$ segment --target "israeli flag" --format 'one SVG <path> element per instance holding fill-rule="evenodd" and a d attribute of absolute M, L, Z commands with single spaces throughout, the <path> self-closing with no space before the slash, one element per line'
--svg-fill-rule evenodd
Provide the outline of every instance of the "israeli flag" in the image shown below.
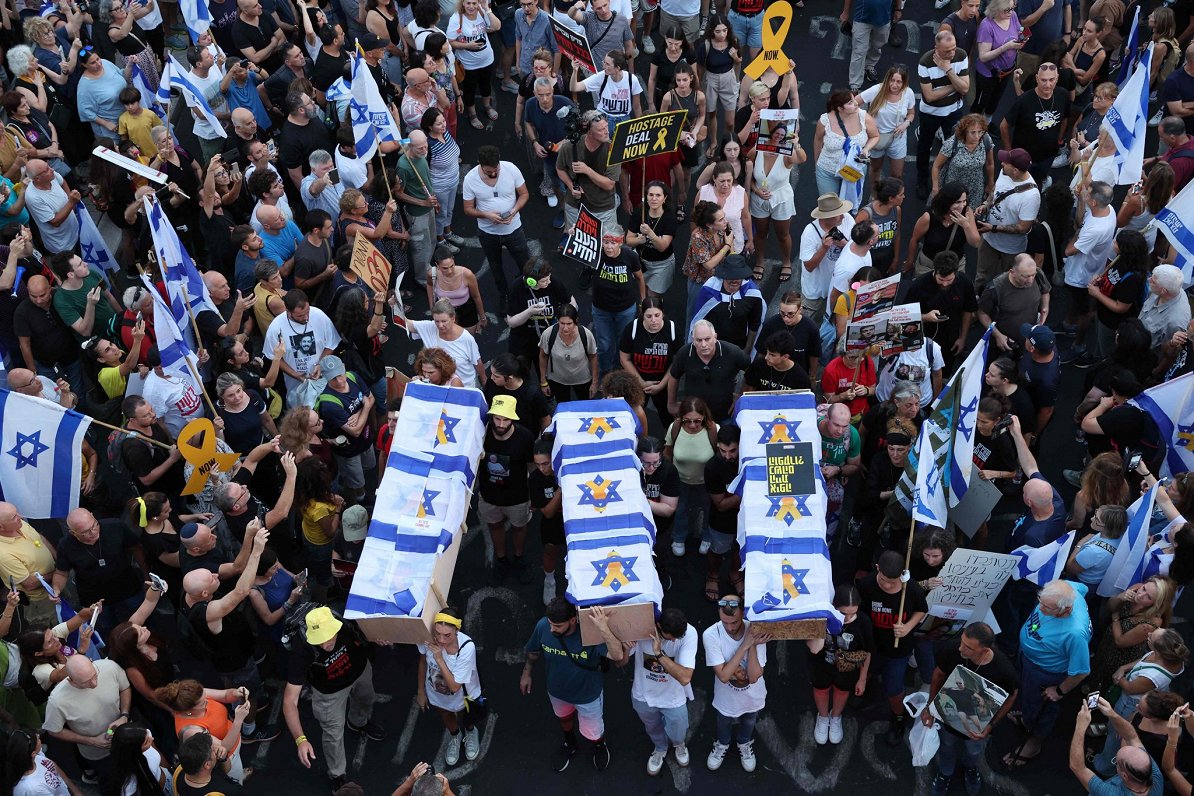
<path fill-rule="evenodd" d="M 560 405 L 545 433 L 554 436 L 553 465 L 557 470 L 562 465 L 565 447 L 570 461 L 629 453 L 634 456 L 638 438 L 642 431 L 640 419 L 623 398 L 566 402 Z"/>
<path fill-rule="evenodd" d="M 861 207 L 862 193 L 868 177 L 868 164 L 859 162 L 856 157 L 861 153 L 861 148 L 857 148 L 848 137 L 844 142 L 843 155 L 843 163 L 851 166 L 861 174 L 861 178 L 853 182 L 841 178 L 838 195 L 842 200 L 850 202 L 855 211 Z"/>
<path fill-rule="evenodd" d="M 697 321 L 702 320 L 720 304 L 725 303 L 731 304 L 735 301 L 741 301 L 751 296 L 760 300 L 760 314 L 766 305 L 766 301 L 763 297 L 756 283 L 750 279 L 743 280 L 738 290 L 731 294 L 722 291 L 723 280 L 717 277 L 710 277 L 700 288 L 695 305 L 696 309 L 689 326 L 689 335 L 691 336 L 693 326 Z"/>
<path fill-rule="evenodd" d="M 746 544 L 742 550 L 745 571 L 746 617 L 749 621 L 784 621 L 798 619 L 825 619 L 831 632 L 840 632 L 842 616 L 832 605 L 834 589 L 828 548 L 824 539 L 753 536 L 746 536 Z"/>
<path fill-rule="evenodd" d="M 949 465 L 949 445 L 948 428 L 944 436 L 939 432 L 943 430 L 933 425 L 930 418 L 922 424 L 917 443 L 918 460 L 923 466 L 919 467 L 916 474 L 912 515 L 913 521 L 944 529 L 948 522 L 948 508 L 944 480 L 944 475 Z"/>
<path fill-rule="evenodd" d="M 106 279 L 109 272 L 115 272 L 119 269 L 119 265 L 107 245 L 94 220 L 82 202 L 75 204 L 74 212 L 79 224 L 79 236 L 80 256 L 88 265 L 100 270 L 104 274 Z"/>
<path fill-rule="evenodd" d="M 949 506 L 956 507 L 966 494 L 973 467 L 973 456 L 975 425 L 978 404 L 982 396 L 991 329 L 988 328 L 978 343 L 952 377 L 951 382 L 959 385 L 960 394 L 957 413 L 954 419 L 952 444 L 953 449 L 947 481 Z"/>
<path fill-rule="evenodd" d="M 146 111 L 154 113 L 164 120 L 166 113 L 165 109 L 168 105 L 169 88 L 166 89 L 167 99 L 167 105 L 163 106 L 159 94 L 151 89 L 144 73 L 134 60 L 131 64 L 131 69 L 129 81 L 130 85 L 137 89 L 141 96 L 141 104 Z M 164 74 L 162 80 L 166 79 Z"/>
<path fill-rule="evenodd" d="M 1181 269 L 1186 287 L 1194 283 L 1194 180 L 1185 186 L 1155 217 L 1151 223 L 1166 237 L 1174 248 L 1176 254 L 1174 265 Z"/>
<path fill-rule="evenodd" d="M 1019 559 L 1017 565 L 1011 576 L 1015 580 L 1026 580 L 1041 587 L 1054 580 L 1060 579 L 1076 534 L 1076 530 L 1071 530 L 1052 543 L 1037 548 L 1025 545 L 1012 551 L 1011 555 Z"/>
<path fill-rule="evenodd" d="M 1161 476 L 1170 476 L 1194 470 L 1194 405 L 1191 400 L 1194 395 L 1194 373 L 1190 373 L 1148 389 L 1127 402 L 1144 410 L 1157 424 L 1161 438 L 1167 442 L 1167 452 L 1161 470 Z"/>
<path fill-rule="evenodd" d="M 432 456 L 437 471 L 449 473 L 471 487 L 476 475 L 476 464 L 482 453 L 488 407 L 483 394 L 478 389 L 439 386 L 420 382 L 411 382 L 406 385 L 394 439 L 404 451 L 422 451 Z"/>
<path fill-rule="evenodd" d="M 173 374 L 190 383 L 197 395 L 204 395 L 202 385 L 196 381 L 194 374 L 198 369 L 197 346 L 192 346 L 180 326 L 174 319 L 169 308 L 148 277 L 144 273 L 141 277 L 142 283 L 152 296 L 154 303 L 154 330 L 163 369 L 167 372 Z M 203 416 L 203 410 L 201 406 L 196 418 Z"/>
<path fill-rule="evenodd" d="M 171 55 L 165 63 L 162 69 L 156 94 L 157 102 L 158 106 L 168 108 L 173 82 L 174 65 L 178 61 Z"/>
<path fill-rule="evenodd" d="M 1098 586 L 1097 592 L 1100 596 L 1109 597 L 1121 592 L 1133 583 L 1133 578 L 1144 561 L 1150 545 L 1149 530 L 1157 490 L 1163 487 L 1155 483 L 1151 488 L 1137 499 L 1128 510 L 1130 517 L 1127 529 L 1121 538 L 1115 554 Z"/>
<path fill-rule="evenodd" d="M 365 161 L 372 157 L 380 142 L 395 142 L 401 140 L 401 132 L 391 113 L 382 98 L 373 76 L 359 47 L 352 57 L 351 99 L 349 106 L 358 159 Z"/>
<path fill-rule="evenodd" d="M 43 18 L 48 17 L 58 12 L 57 4 L 52 0 L 43 0 L 39 8 L 38 15 Z"/>
<path fill-rule="evenodd" d="M 1179 516 L 1156 536 L 1141 559 L 1128 581 L 1129 585 L 1143 582 L 1154 576 L 1167 576 L 1174 556 L 1173 552 L 1167 550 L 1173 543 L 1173 536 L 1186 522 L 1184 517 Z"/>
<path fill-rule="evenodd" d="M 1134 185 L 1142 176 L 1145 142 L 1147 130 L 1149 95 L 1149 79 L 1154 46 L 1151 42 L 1137 64 L 1131 76 L 1123 86 L 1111 109 L 1107 113 L 1102 123 L 1102 128 L 1107 130 L 1118 148 L 1116 157 L 1120 168 L 1117 185 Z"/>
<path fill-rule="evenodd" d="M 155 250 L 170 300 L 171 313 L 176 323 L 189 334 L 191 328 L 189 316 L 205 310 L 218 311 L 196 266 L 178 237 L 160 202 L 151 194 L 143 197 L 146 215 L 149 223 Z M 195 340 L 192 347 L 199 348 L 201 341 Z"/>
<path fill-rule="evenodd" d="M 325 94 L 325 98 L 330 102 L 337 102 L 348 99 L 352 96 L 350 85 L 343 77 L 338 77 L 329 87 Z"/>
<path fill-rule="evenodd" d="M 1122 88 L 1129 76 L 1133 67 L 1140 57 L 1139 48 L 1139 28 L 1140 6 L 1137 5 L 1134 12 L 1132 25 L 1128 36 L 1122 47 L 1122 59 L 1120 71 L 1116 81 Z"/>
<path fill-rule="evenodd" d="M 209 122 L 220 137 L 227 137 L 227 133 L 203 94 L 190 79 L 190 72 L 181 65 L 172 53 L 168 57 L 169 82 L 164 74 L 159 89 L 159 98 L 164 86 L 168 102 L 170 87 L 178 89 L 188 107 L 195 109 Z"/>
<path fill-rule="evenodd" d="M 98 631 L 93 631 L 88 649 L 84 654 L 90 660 L 97 661 L 102 658 L 101 652 L 106 645 Z M 78 613 L 64 597 L 55 606 L 55 611 L 58 623 L 65 623 L 76 616 Z M 77 650 L 80 645 L 80 637 L 82 627 L 87 627 L 86 621 L 80 629 L 69 634 L 66 640 L 67 645 Z M 50 596 L 56 598 L 60 596 L 52 586 L 40 573 L 36 573 L 39 583 Z"/>
<path fill-rule="evenodd" d="M 92 418 L 42 399 L 0 389 L 0 499 L 14 504 L 21 515 L 28 519 L 61 518 L 78 506 L 81 481 L 82 443 Z"/>
<path fill-rule="evenodd" d="M 199 37 L 210 28 L 212 18 L 206 0 L 179 0 L 180 8 L 192 43 L 197 43 Z"/>
<path fill-rule="evenodd" d="M 736 403 L 734 422 L 742 431 L 739 449 L 740 461 L 746 462 L 756 458 L 766 456 L 766 445 L 776 443 L 812 442 L 819 458 L 821 438 L 817 427 L 816 400 L 814 395 L 807 391 L 792 391 L 781 395 L 769 395 L 750 393 L 743 394 Z"/>

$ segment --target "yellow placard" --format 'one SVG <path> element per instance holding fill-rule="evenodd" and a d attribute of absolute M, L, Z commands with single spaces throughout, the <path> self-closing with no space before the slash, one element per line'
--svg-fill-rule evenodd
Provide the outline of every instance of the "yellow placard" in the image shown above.
<path fill-rule="evenodd" d="M 789 59 L 782 49 L 793 18 L 793 9 L 790 3 L 781 0 L 773 3 L 765 10 L 762 25 L 762 51 L 744 70 L 744 74 L 757 81 L 769 66 L 780 76 L 792 70 Z"/>
<path fill-rule="evenodd" d="M 239 461 L 239 453 L 222 453 L 217 450 L 217 438 L 213 421 L 207 418 L 198 418 L 189 422 L 178 435 L 177 445 L 185 460 L 193 466 L 192 474 L 181 494 L 186 495 L 198 494 L 204 487 L 209 476 L 214 473 L 228 472 Z M 191 439 L 202 434 L 202 441 L 199 446 L 191 445 Z"/>

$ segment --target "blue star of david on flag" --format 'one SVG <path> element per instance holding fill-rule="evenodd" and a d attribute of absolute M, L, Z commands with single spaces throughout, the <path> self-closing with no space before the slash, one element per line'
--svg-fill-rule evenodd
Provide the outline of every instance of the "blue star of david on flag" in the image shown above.
<path fill-rule="evenodd" d="M 49 450 L 49 446 L 40 441 L 41 429 L 32 434 L 28 435 L 17 432 L 17 440 L 15 446 L 7 453 L 17 459 L 16 469 L 19 470 L 28 465 L 36 468 L 38 465 L 37 460 L 39 455 Z M 32 451 L 28 453 L 24 452 L 26 444 L 32 446 Z"/>
<path fill-rule="evenodd" d="M 424 489 L 421 499 L 421 504 L 417 513 L 417 517 L 436 517 L 433 504 L 434 499 L 440 495 L 440 492 L 428 489 Z"/>
<path fill-rule="evenodd" d="M 444 444 L 457 443 L 454 433 L 454 429 L 461 420 L 448 416 L 445 411 L 441 410 L 440 418 L 437 425 L 436 434 L 433 447 L 437 447 Z"/>
<path fill-rule="evenodd" d="M 638 556 L 623 557 L 618 555 L 616 551 L 611 551 L 608 556 L 591 562 L 598 574 L 591 585 L 607 587 L 617 593 L 622 587 L 639 580 L 633 569 Z"/>
<path fill-rule="evenodd" d="M 597 512 L 604 512 L 609 504 L 623 501 L 617 490 L 621 482 L 608 480 L 599 475 L 593 479 L 578 486 L 583 496 L 578 500 L 578 505 L 591 505 Z"/>
<path fill-rule="evenodd" d="M 797 433 L 797 429 L 801 421 L 788 421 L 782 414 L 778 414 L 772 421 L 757 421 L 763 432 L 758 441 L 761 444 L 798 442 L 800 439 Z"/>
<path fill-rule="evenodd" d="M 978 397 L 974 396 L 968 404 L 963 405 L 959 405 L 959 414 L 957 422 L 957 432 L 963 435 L 966 440 L 970 440 L 973 429 L 973 425 L 968 425 L 966 421 L 967 416 L 975 412 L 978 404 Z"/>
<path fill-rule="evenodd" d="M 350 107 L 353 112 L 352 124 L 367 124 L 371 122 L 371 118 L 366 107 L 355 102 L 350 102 Z"/>
<path fill-rule="evenodd" d="M 803 582 L 809 571 L 808 569 L 795 569 L 789 560 L 783 559 L 781 571 L 783 585 L 783 603 L 787 604 L 791 599 L 795 599 L 801 594 L 810 595 L 809 589 Z"/>
<path fill-rule="evenodd" d="M 811 510 L 807 507 L 807 502 L 810 496 L 768 496 L 771 505 L 766 516 L 770 518 L 774 517 L 782 520 L 789 528 L 798 517 L 811 517 Z"/>
<path fill-rule="evenodd" d="M 601 439 L 607 434 L 620 427 L 618 421 L 612 417 L 590 417 L 581 419 L 579 432 L 589 434 Z"/>

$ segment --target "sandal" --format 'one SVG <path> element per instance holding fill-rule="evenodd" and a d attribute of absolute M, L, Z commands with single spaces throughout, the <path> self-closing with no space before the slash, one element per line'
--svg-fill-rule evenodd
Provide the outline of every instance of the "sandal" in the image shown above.
<path fill-rule="evenodd" d="M 789 281 L 792 275 L 792 264 L 786 264 L 781 266 L 780 272 L 777 280 L 781 283 Z"/>
<path fill-rule="evenodd" d="M 484 125 L 479 118 L 475 115 L 470 115 L 470 123 L 473 128 L 479 130 L 484 130 Z"/>
<path fill-rule="evenodd" d="M 752 278 L 754 282 L 759 283 L 763 281 L 764 277 L 764 266 L 761 264 L 756 264 L 752 270 Z"/>
<path fill-rule="evenodd" d="M 675 216 L 678 223 L 684 223 L 687 219 L 687 215 L 685 209 L 681 208 L 675 211 Z"/>
<path fill-rule="evenodd" d="M 720 598 L 720 586 L 719 579 L 715 576 L 707 576 L 705 586 L 705 598 L 711 603 L 717 603 Z"/>
<path fill-rule="evenodd" d="M 1006 755 L 1002 760 L 1004 768 L 1010 771 L 1022 767 L 1032 760 L 1039 756 L 1040 750 L 1035 755 L 1029 756 L 1023 755 L 1023 751 L 1028 742 L 1026 741 L 1013 750 Z"/>
<path fill-rule="evenodd" d="M 741 571 L 733 573 L 731 579 L 731 583 L 737 595 L 743 595 L 744 591 L 744 575 Z"/>
<path fill-rule="evenodd" d="M 499 113 L 495 109 L 491 107 L 485 108 L 488 119 L 496 121 L 499 117 Z"/>

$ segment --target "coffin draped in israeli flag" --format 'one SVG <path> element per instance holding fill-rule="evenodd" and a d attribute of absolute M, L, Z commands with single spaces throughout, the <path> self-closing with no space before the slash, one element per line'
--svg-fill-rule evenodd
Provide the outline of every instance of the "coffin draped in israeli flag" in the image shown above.
<path fill-rule="evenodd" d="M 437 560 L 455 541 L 468 509 L 478 461 L 483 445 L 487 406 L 480 390 L 411 383 L 406 388 L 392 446 L 380 484 L 371 521 L 346 607 L 346 617 L 355 619 L 382 616 L 421 616 Z"/>
<path fill-rule="evenodd" d="M 735 421 L 741 430 L 739 475 L 729 488 L 743 499 L 738 516 L 738 540 L 744 561 L 746 616 L 750 621 L 781 621 L 801 619 L 826 619 L 831 630 L 840 629 L 841 615 L 832 607 L 833 585 L 829 552 L 825 538 L 825 486 L 820 472 L 821 440 L 817 425 L 816 402 L 811 393 L 796 391 L 783 393 L 745 394 L 738 400 Z"/>
<path fill-rule="evenodd" d="M 649 503 L 643 492 L 635 446 L 640 426 L 638 419 L 623 398 L 564 403 L 559 408 L 552 423 L 555 436 L 554 459 L 561 492 L 567 554 L 568 600 L 579 606 L 651 603 L 658 607 L 662 599 L 662 589 L 652 557 L 656 530 Z"/>

